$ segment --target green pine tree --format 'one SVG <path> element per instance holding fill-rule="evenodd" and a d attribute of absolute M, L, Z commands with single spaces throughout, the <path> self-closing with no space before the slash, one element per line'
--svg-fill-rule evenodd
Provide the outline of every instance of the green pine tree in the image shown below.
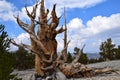
<path fill-rule="evenodd" d="M 115 50 L 115 59 L 120 59 L 120 44 L 117 49 L 116 47 Z"/>
<path fill-rule="evenodd" d="M 9 80 L 11 77 L 11 75 L 10 75 L 14 68 L 13 65 L 14 67 L 14 60 L 13 55 L 8 52 L 8 50 L 10 42 L 7 38 L 8 37 L 7 32 L 4 31 L 5 26 L 4 25 L 0 25 L 0 80 Z"/>
<path fill-rule="evenodd" d="M 112 44 L 112 41 L 110 37 L 108 40 L 107 38 L 107 41 L 101 43 L 100 48 L 101 52 L 99 53 L 101 56 L 105 61 L 108 60 L 112 60 L 116 57 L 115 56 L 114 50 L 115 44 Z"/>
<path fill-rule="evenodd" d="M 67 63 L 71 63 L 73 61 L 73 57 L 70 52 L 68 52 L 68 56 Z"/>
<path fill-rule="evenodd" d="M 29 69 L 34 68 L 35 63 L 34 65 L 35 56 L 33 54 L 29 53 L 28 52 L 28 51 L 21 47 L 19 47 L 17 51 L 14 52 L 15 62 L 16 60 L 15 67 L 16 69 L 21 70 Z"/>
<path fill-rule="evenodd" d="M 87 64 L 88 63 L 88 59 L 87 54 L 83 53 L 82 54 L 79 59 L 78 62 L 82 63 L 83 64 Z M 74 55 L 77 55 L 80 49 L 77 47 L 75 47 L 74 50 Z"/>

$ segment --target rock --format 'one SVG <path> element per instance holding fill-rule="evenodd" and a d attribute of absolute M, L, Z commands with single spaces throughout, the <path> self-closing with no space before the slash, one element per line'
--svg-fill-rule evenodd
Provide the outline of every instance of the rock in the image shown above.
<path fill-rule="evenodd" d="M 35 80 L 34 73 L 34 69 L 30 69 L 22 71 L 13 70 L 15 71 L 10 74 L 17 74 L 18 79 L 19 78 L 22 78 L 22 80 Z"/>
<path fill-rule="evenodd" d="M 38 79 L 38 78 L 35 80 L 67 80 L 66 76 L 61 72 L 55 72 L 57 73 L 52 74 L 54 75 L 48 76 L 44 79 Z"/>
<path fill-rule="evenodd" d="M 65 75 L 61 72 L 57 72 L 56 75 L 57 80 L 66 80 L 67 79 Z"/>
<path fill-rule="evenodd" d="M 22 80 L 65 80 L 67 79 L 65 75 L 61 72 L 60 71 L 53 74 L 54 75 L 48 76 L 45 78 L 44 79 L 39 77 L 36 79 L 35 79 L 34 70 L 35 69 L 28 69 L 30 70 L 19 71 L 15 70 L 12 74 L 17 74 L 18 79 L 19 78 L 22 78 Z"/>
<path fill-rule="evenodd" d="M 37 78 L 36 80 L 120 80 L 120 65 L 120 60 L 113 60 L 115 61 L 110 61 L 98 63 L 86 65 L 90 67 L 99 69 L 100 67 L 100 69 L 103 68 L 108 68 L 106 67 L 110 68 L 119 70 L 117 71 L 119 74 L 118 74 L 114 72 L 113 71 L 110 75 L 110 73 L 108 74 L 106 73 L 98 75 L 88 78 L 83 78 L 71 79 L 67 79 L 65 75 L 61 72 L 59 71 L 50 76 L 46 77 L 45 79 Z M 19 77 L 17 78 L 22 78 L 22 80 L 35 80 L 34 72 L 34 69 L 28 69 L 30 70 L 19 71 L 15 70 L 12 74 L 19 74 L 17 76 Z"/>

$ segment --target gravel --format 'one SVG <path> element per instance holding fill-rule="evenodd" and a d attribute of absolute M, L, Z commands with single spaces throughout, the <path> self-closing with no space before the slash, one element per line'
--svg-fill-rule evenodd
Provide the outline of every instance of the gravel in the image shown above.
<path fill-rule="evenodd" d="M 118 71 L 116 71 L 117 73 L 114 72 L 110 73 L 104 73 L 99 75 L 93 76 L 95 77 L 86 78 L 72 79 L 73 78 L 69 79 L 65 79 L 68 80 L 120 80 L 120 60 L 116 60 L 112 61 L 109 61 L 97 63 L 86 65 L 89 67 L 100 69 L 103 68 L 111 68 Z M 18 77 L 21 78 L 23 79 L 21 80 L 34 80 L 34 76 L 33 78 L 34 73 L 34 69 L 30 69 L 28 70 L 20 71 L 16 71 L 16 70 L 12 73 L 14 74 L 18 74 Z M 62 74 L 58 72 L 58 74 L 61 74 L 59 76 L 63 75 Z M 61 78 L 60 80 L 62 80 Z"/>

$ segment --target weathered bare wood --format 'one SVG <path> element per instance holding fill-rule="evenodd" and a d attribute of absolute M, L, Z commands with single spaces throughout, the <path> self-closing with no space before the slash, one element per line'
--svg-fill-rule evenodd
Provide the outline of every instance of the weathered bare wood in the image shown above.
<path fill-rule="evenodd" d="M 38 55 L 42 55 L 40 53 L 33 49 L 32 49 L 30 45 L 22 44 L 24 43 L 18 44 L 13 40 L 10 40 L 10 42 L 14 45 L 18 47 L 22 47 L 27 49 L 33 52 Z"/>
<path fill-rule="evenodd" d="M 55 68 L 55 66 L 56 66 L 61 63 L 61 60 L 60 59 L 64 53 L 65 50 L 67 48 L 70 41 L 68 41 L 68 43 L 66 44 L 65 48 L 61 52 L 54 63 L 54 61 L 52 65 L 44 68 L 42 68 L 43 70 L 48 70 L 49 69 Z M 62 62 L 66 62 L 63 59 Z M 52 56 L 51 56 L 52 57 Z M 52 59 L 52 58 L 51 58 Z M 56 63 L 56 64 L 55 64 Z"/>
<path fill-rule="evenodd" d="M 30 36 L 37 44 L 44 52 L 46 55 L 50 55 L 49 51 L 44 47 L 44 46 L 35 36 L 31 35 Z"/>
<path fill-rule="evenodd" d="M 14 16 L 17 22 L 22 29 L 23 27 L 23 30 L 28 29 L 29 28 L 29 24 L 24 23 L 24 22 L 19 19 L 19 14 L 16 18 L 16 16 Z M 24 29 L 24 28 L 25 28 L 26 29 Z"/>
<path fill-rule="evenodd" d="M 59 34 L 67 30 L 62 28 L 64 27 L 59 28 L 61 29 L 56 30 L 56 34 Z"/>
<path fill-rule="evenodd" d="M 62 56 L 63 55 L 65 50 L 68 46 L 69 42 L 70 44 L 70 39 L 68 42 L 62 51 L 61 51 L 56 60 L 59 61 Z"/>
<path fill-rule="evenodd" d="M 64 49 L 67 43 L 67 30 L 66 19 L 66 15 L 65 6 L 64 9 L 64 23 L 66 31 L 65 29 L 64 34 Z M 68 57 L 67 52 L 67 47 L 65 51 L 64 50 L 64 55 L 63 56 L 66 63 Z"/>
<path fill-rule="evenodd" d="M 59 67 L 62 72 L 68 77 L 89 77 L 95 75 L 95 73 L 93 69 L 92 68 L 88 68 L 88 67 L 80 63 L 76 62 L 77 63 L 72 64 L 74 63 L 71 63 L 67 64 L 69 63 L 64 63 L 60 64 L 60 66 Z"/>
<path fill-rule="evenodd" d="M 78 62 L 79 59 L 83 53 L 83 50 L 85 46 L 84 44 L 81 50 L 80 49 L 76 56 L 76 58 L 71 62 L 74 63 Z"/>
<path fill-rule="evenodd" d="M 49 59 L 47 59 L 43 58 L 42 60 L 47 63 L 52 63 L 53 59 L 53 55 L 52 53 Z"/>
<path fill-rule="evenodd" d="M 57 27 L 59 23 L 59 19 L 56 14 L 55 7 L 56 9 L 56 4 L 54 4 L 52 12 L 51 11 L 52 19 L 50 25 L 50 26 L 52 29 L 56 29 L 56 27 Z M 54 24 L 54 25 L 53 26 L 53 24 Z"/>
<path fill-rule="evenodd" d="M 41 69 L 46 71 L 54 68 L 54 66 L 52 65 L 49 66 L 44 68 L 45 67 L 41 67 Z"/>
<path fill-rule="evenodd" d="M 95 70 L 95 73 L 98 74 L 109 72 L 114 72 L 118 74 L 120 74 L 116 72 L 116 71 L 111 68 L 103 68 L 105 69 L 101 69 Z"/>
<path fill-rule="evenodd" d="M 24 23 L 25 22 L 22 22 L 17 16 L 16 20 L 17 18 L 17 21 L 21 28 L 25 30 L 25 31 L 29 33 L 30 37 L 30 39 L 31 37 L 33 41 L 34 40 L 37 44 L 38 42 L 38 46 L 45 52 L 45 54 L 49 55 L 49 52 L 39 40 L 40 39 L 37 39 L 36 35 L 32 32 L 33 31 L 29 29 L 29 25 Z"/>

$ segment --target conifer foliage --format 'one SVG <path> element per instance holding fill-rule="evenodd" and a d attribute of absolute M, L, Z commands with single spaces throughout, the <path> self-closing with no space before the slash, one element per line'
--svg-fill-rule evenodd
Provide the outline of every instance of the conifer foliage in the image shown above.
<path fill-rule="evenodd" d="M 4 25 L 0 25 L 0 80 L 8 80 L 13 76 L 9 74 L 13 71 L 14 67 L 13 68 L 14 63 L 14 60 L 13 55 L 8 52 L 8 50 L 10 42 L 7 38 L 8 37 L 7 32 L 4 31 L 5 26 Z"/>

